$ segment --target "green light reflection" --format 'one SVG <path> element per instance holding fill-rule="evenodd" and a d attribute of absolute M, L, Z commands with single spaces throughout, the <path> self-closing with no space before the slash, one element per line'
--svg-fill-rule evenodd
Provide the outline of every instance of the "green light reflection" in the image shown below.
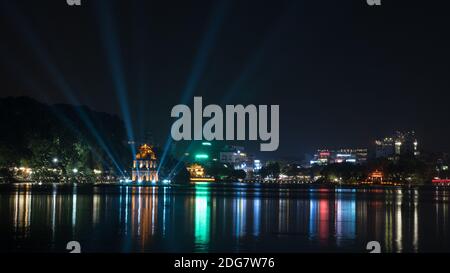
<path fill-rule="evenodd" d="M 208 251 L 208 249 L 210 238 L 210 218 L 211 210 L 210 199 L 209 188 L 196 186 L 195 205 L 195 243 L 197 250 L 202 251 L 200 252 Z"/>

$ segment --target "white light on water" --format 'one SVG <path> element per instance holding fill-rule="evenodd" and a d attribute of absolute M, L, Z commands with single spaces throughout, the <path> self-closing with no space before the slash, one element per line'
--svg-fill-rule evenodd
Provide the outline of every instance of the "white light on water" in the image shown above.
<path fill-rule="evenodd" d="M 133 181 L 130 179 L 120 179 L 120 181 L 119 179 L 120 183 L 130 183 Z"/>

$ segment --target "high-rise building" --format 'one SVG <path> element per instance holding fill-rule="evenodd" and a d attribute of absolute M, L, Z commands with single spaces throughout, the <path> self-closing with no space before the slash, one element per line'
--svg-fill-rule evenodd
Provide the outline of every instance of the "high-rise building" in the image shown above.
<path fill-rule="evenodd" d="M 234 165 L 238 165 L 246 161 L 247 161 L 247 155 L 244 151 L 243 147 L 228 145 L 223 148 L 223 149 L 220 153 L 220 162 L 223 163 Z"/>
<path fill-rule="evenodd" d="M 263 167 L 261 161 L 257 159 L 252 155 L 245 152 L 244 147 L 228 145 L 223 148 L 220 154 L 219 158 L 221 163 L 232 165 L 234 169 L 239 170 L 244 170 L 248 174 L 258 171 Z"/>
<path fill-rule="evenodd" d="M 390 137 L 385 137 L 384 139 L 375 141 L 376 148 L 375 149 L 375 157 L 378 158 L 383 158 L 394 159 L 395 154 L 400 152 L 398 148 L 396 148 L 394 138 Z"/>
<path fill-rule="evenodd" d="M 394 160 L 400 156 L 418 156 L 419 154 L 418 142 L 414 131 L 407 132 L 397 132 L 392 136 L 385 137 L 384 139 L 375 141 L 375 158 L 386 158 L 390 160 Z"/>
<path fill-rule="evenodd" d="M 400 150 L 400 154 L 402 155 L 417 156 L 419 155 L 418 144 L 414 131 L 410 131 L 405 133 L 400 133 L 399 138 L 399 142 L 401 146 Z"/>

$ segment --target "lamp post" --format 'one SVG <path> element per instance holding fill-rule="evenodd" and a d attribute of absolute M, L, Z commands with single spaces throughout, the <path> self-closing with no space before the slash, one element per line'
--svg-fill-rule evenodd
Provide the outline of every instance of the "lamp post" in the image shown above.
<path fill-rule="evenodd" d="M 59 178 L 58 171 L 59 165 L 59 161 L 58 157 L 55 157 L 51 160 L 53 164 L 53 178 L 54 182 L 58 182 L 61 178 L 60 176 Z"/>
<path fill-rule="evenodd" d="M 77 168 L 73 168 L 72 170 L 72 174 L 73 172 L 75 182 L 77 182 L 77 180 L 76 176 L 78 173 L 79 172 Z"/>

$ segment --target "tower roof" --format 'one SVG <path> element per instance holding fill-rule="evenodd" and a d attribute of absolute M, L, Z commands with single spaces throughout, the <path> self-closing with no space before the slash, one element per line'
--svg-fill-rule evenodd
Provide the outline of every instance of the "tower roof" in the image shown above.
<path fill-rule="evenodd" d="M 141 159 L 141 160 L 145 159 L 149 159 L 156 160 L 156 156 L 152 148 L 154 147 L 144 144 L 143 145 L 139 147 L 139 151 L 136 156 L 136 159 Z"/>

